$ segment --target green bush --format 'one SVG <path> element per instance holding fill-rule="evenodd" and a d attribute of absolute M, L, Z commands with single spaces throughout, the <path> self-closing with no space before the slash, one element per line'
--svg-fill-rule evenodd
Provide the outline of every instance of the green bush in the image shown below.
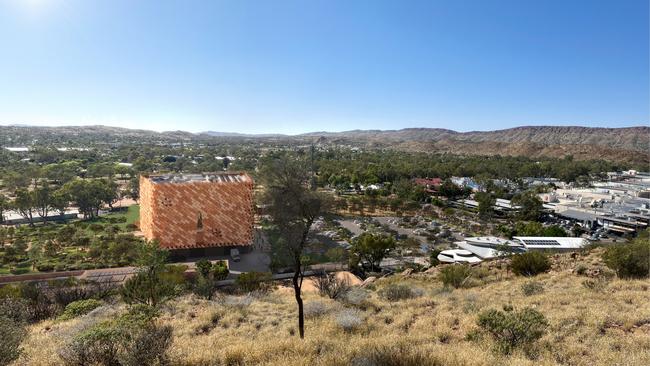
<path fill-rule="evenodd" d="M 54 269 L 54 264 L 51 262 L 40 262 L 36 264 L 36 269 L 40 272 L 46 272 L 53 271 Z"/>
<path fill-rule="evenodd" d="M 116 319 L 100 323 L 78 334 L 70 341 L 65 344 L 59 351 L 59 355 L 67 365 L 161 365 L 168 364 L 167 351 L 172 339 L 172 328 L 168 326 L 162 327 L 156 326 L 153 320 L 159 314 L 156 310 L 150 307 L 142 305 L 135 305 L 125 314 Z"/>
<path fill-rule="evenodd" d="M 470 266 L 466 265 L 445 265 L 441 270 L 439 276 L 445 287 L 453 286 L 451 287 L 458 288 L 466 286 L 468 282 L 472 275 L 472 270 Z"/>
<path fill-rule="evenodd" d="M 414 298 L 418 297 L 422 295 L 422 289 L 414 289 L 406 285 L 400 284 L 390 284 L 379 291 L 379 295 L 387 300 L 392 302 L 397 301 Z"/>
<path fill-rule="evenodd" d="M 102 302 L 98 300 L 94 299 L 88 299 L 84 300 L 79 300 L 68 304 L 65 308 L 63 314 L 58 318 L 61 320 L 68 320 L 88 313 L 98 307 L 101 306 Z"/>
<path fill-rule="evenodd" d="M 441 263 L 440 262 L 437 258 L 441 251 L 442 250 L 436 249 L 432 249 L 430 253 L 429 262 L 431 266 L 436 266 Z"/>
<path fill-rule="evenodd" d="M 267 272 L 247 272 L 239 275 L 236 279 L 236 284 L 239 289 L 245 292 L 249 292 L 258 290 L 262 290 L 266 287 L 265 282 L 271 280 L 271 274 Z"/>
<path fill-rule="evenodd" d="M 17 359 L 21 352 L 20 346 L 27 333 L 24 323 L 15 320 L 5 316 L 0 315 L 0 333 L 1 337 L 0 346 L 0 365 L 7 365 L 16 359 Z"/>
<path fill-rule="evenodd" d="M 513 272 L 518 275 L 527 276 L 534 276 L 540 273 L 547 272 L 550 268 L 550 263 L 545 253 L 534 251 L 518 254 L 513 256 L 510 265 Z"/>
<path fill-rule="evenodd" d="M 218 261 L 213 264 L 212 268 L 212 272 L 214 280 L 219 281 L 227 279 L 227 278 L 229 274 L 229 270 L 225 261 Z"/>
<path fill-rule="evenodd" d="M 643 238 L 639 238 L 634 242 L 629 244 L 615 245 L 607 248 L 602 257 L 606 265 L 610 268 L 615 271 L 618 276 L 622 278 L 644 278 L 650 276 L 650 240 Z"/>
<path fill-rule="evenodd" d="M 540 338 L 544 335 L 548 326 L 548 322 L 543 314 L 534 309 L 529 308 L 525 308 L 519 311 L 512 310 L 506 311 L 493 310 L 488 310 L 480 314 L 477 323 L 481 328 L 489 333 L 494 338 L 497 343 L 497 349 L 506 354 L 510 354 L 513 349 L 522 346 L 528 346 Z"/>
<path fill-rule="evenodd" d="M 25 274 L 30 272 L 30 269 L 28 268 L 12 268 L 10 271 L 10 273 L 14 275 L 18 275 Z"/>

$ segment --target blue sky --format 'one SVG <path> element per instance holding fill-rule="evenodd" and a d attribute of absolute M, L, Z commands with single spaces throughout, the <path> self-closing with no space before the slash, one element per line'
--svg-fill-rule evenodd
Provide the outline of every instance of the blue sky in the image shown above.
<path fill-rule="evenodd" d="M 113 0 L 0 0 L 0 124 L 67 125 L 100 124 L 157 130 L 220 131 L 255 133 L 298 133 L 321 130 L 394 129 L 409 127 L 437 127 L 461 131 L 498 129 L 524 125 L 576 125 L 610 127 L 648 125 L 650 112 L 649 73 L 649 6 L 647 0 L 580 0 L 546 1 L 497 0 L 357 1 L 275 0 L 271 1 Z"/>

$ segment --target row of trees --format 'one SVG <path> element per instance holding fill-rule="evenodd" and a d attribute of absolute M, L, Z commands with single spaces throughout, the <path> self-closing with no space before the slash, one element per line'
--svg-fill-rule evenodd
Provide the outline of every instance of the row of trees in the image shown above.
<path fill-rule="evenodd" d="M 23 187 L 16 189 L 12 200 L 0 193 L 0 223 L 5 212 L 13 209 L 26 219 L 33 226 L 35 216 L 40 216 L 44 221 L 53 211 L 63 215 L 70 202 L 74 202 L 79 207 L 79 211 L 87 218 L 93 218 L 97 216 L 100 208 L 105 204 L 110 206 L 119 198 L 117 184 L 111 180 L 103 179 L 74 179 L 58 187 L 45 180 L 36 183 L 33 189 Z"/>

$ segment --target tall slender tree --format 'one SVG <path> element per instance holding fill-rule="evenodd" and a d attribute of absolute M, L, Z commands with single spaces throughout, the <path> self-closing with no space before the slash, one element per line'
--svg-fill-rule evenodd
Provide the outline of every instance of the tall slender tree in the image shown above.
<path fill-rule="evenodd" d="M 262 163 L 260 174 L 264 191 L 261 199 L 267 208 L 273 223 L 279 234 L 278 250 L 282 250 L 289 259 L 294 271 L 292 281 L 296 302 L 298 306 L 298 326 L 300 338 L 304 338 L 304 319 L 303 302 L 301 294 L 305 265 L 305 249 L 307 245 L 310 228 L 314 220 L 324 211 L 327 200 L 319 193 L 309 188 L 310 180 L 310 175 L 305 161 L 292 158 L 288 156 L 282 156 L 268 159 Z"/>

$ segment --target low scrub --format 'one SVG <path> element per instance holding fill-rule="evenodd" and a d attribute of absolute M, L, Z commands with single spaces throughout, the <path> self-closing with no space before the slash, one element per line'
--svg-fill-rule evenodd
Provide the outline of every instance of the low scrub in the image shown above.
<path fill-rule="evenodd" d="M 115 320 L 107 321 L 96 325 L 80 333 L 62 347 L 59 351 L 59 355 L 66 365 L 155 365 L 168 364 L 167 350 L 172 340 L 172 326 L 157 326 L 153 321 L 156 314 L 150 307 L 135 306 L 127 313 Z"/>
<path fill-rule="evenodd" d="M 331 299 L 339 299 L 343 297 L 346 293 L 350 291 L 351 286 L 349 280 L 346 278 L 337 278 L 335 274 L 331 273 L 325 273 L 315 278 L 315 285 L 318 289 L 321 296 L 325 296 Z"/>
<path fill-rule="evenodd" d="M 472 277 L 472 270 L 470 266 L 466 265 L 446 265 L 441 269 L 439 277 L 446 288 L 447 287 L 452 287 L 457 288 L 466 287 L 470 278 Z"/>
<path fill-rule="evenodd" d="M 23 340 L 27 335 L 27 331 L 24 323 L 8 317 L 0 315 L 0 365 L 7 365 L 16 359 L 17 359 L 21 352 L 21 348 L 20 346 Z"/>
<path fill-rule="evenodd" d="M 550 268 L 550 262 L 545 254 L 541 252 L 532 251 L 513 256 L 510 265 L 511 269 L 515 274 L 530 277 L 548 271 Z"/>
<path fill-rule="evenodd" d="M 494 309 L 486 311 L 480 314 L 477 323 L 482 329 L 490 334 L 497 343 L 497 349 L 505 354 L 510 354 L 515 348 L 523 346 L 529 346 L 544 335 L 548 326 L 548 322 L 542 313 L 534 309 L 527 308 L 517 311 L 510 307 L 504 311 L 494 310 Z"/>
<path fill-rule="evenodd" d="M 102 305 L 102 303 L 100 300 L 92 299 L 88 299 L 84 300 L 79 300 L 71 303 L 66 306 L 63 314 L 58 318 L 61 320 L 68 320 L 88 313 L 98 307 Z"/>
<path fill-rule="evenodd" d="M 420 289 L 412 288 L 406 285 L 402 284 L 390 284 L 379 291 L 379 295 L 389 301 L 393 302 L 408 299 L 415 298 L 421 296 L 424 292 Z"/>
<path fill-rule="evenodd" d="M 353 309 L 345 309 L 335 314 L 335 320 L 336 324 L 340 327 L 346 332 L 351 332 L 357 329 L 363 322 L 360 311 Z"/>
<path fill-rule="evenodd" d="M 618 276 L 622 278 L 645 278 L 650 276 L 650 239 L 646 238 L 638 238 L 635 242 L 628 244 L 609 246 L 603 255 L 603 260 L 608 267 L 615 271 Z"/>
<path fill-rule="evenodd" d="M 521 287 L 522 291 L 525 296 L 530 296 L 543 293 L 544 289 L 543 285 L 539 282 L 533 281 L 532 281 L 524 283 Z"/>
<path fill-rule="evenodd" d="M 244 292 L 248 292 L 264 290 L 268 288 L 267 282 L 271 279 L 271 274 L 267 272 L 247 272 L 239 275 L 236 279 L 236 284 L 239 289 Z"/>

